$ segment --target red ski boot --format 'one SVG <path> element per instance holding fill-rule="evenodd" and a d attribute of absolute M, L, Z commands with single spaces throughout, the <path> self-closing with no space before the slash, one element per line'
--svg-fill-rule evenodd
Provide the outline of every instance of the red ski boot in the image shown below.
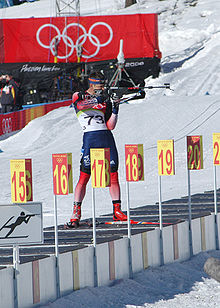
<path fill-rule="evenodd" d="M 121 210 L 121 201 L 119 200 L 115 201 L 113 201 L 113 220 L 116 221 L 127 221 L 127 217 Z"/>
<path fill-rule="evenodd" d="M 70 222 L 69 222 L 65 225 L 70 228 L 77 228 L 79 226 L 79 222 L 81 218 L 81 202 L 74 202 L 73 213 L 70 219 Z"/>

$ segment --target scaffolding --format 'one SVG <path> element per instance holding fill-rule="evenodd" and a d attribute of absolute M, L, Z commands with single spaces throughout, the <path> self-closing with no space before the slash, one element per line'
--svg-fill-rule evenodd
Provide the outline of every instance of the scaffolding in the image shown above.
<path fill-rule="evenodd" d="M 57 17 L 66 16 L 80 16 L 80 0 L 56 0 L 56 15 Z"/>

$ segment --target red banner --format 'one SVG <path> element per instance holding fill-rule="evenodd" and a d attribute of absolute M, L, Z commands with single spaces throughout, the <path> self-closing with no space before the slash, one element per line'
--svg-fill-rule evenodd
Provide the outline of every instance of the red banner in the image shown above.
<path fill-rule="evenodd" d="M 125 58 L 162 57 L 158 45 L 158 27 L 156 14 L 136 14 L 134 15 L 90 16 L 80 17 L 79 24 L 76 17 L 33 18 L 23 19 L 2 19 L 0 22 L 0 49 L 1 47 L 0 60 L 1 63 L 39 62 L 43 63 L 54 62 L 54 58 L 57 50 L 58 62 L 77 62 L 77 50 L 81 45 L 81 62 L 92 62 L 118 58 L 117 57 L 119 50 L 120 40 L 123 39 L 123 50 Z"/>
<path fill-rule="evenodd" d="M 0 135 L 3 135 L 15 131 L 19 130 L 23 128 L 32 120 L 38 117 L 42 116 L 51 111 L 60 107 L 67 106 L 71 105 L 71 100 L 68 100 L 64 101 L 51 103 L 47 103 L 47 104 L 34 107 L 23 110 L 18 111 L 5 114 L 0 114 Z"/>

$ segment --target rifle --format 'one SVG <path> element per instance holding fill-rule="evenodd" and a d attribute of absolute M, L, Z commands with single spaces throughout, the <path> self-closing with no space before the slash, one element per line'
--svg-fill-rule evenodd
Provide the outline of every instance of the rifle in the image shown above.
<path fill-rule="evenodd" d="M 117 96 L 120 100 L 121 103 L 127 102 L 133 100 L 139 99 L 143 99 L 144 98 L 146 94 L 144 90 L 147 89 L 163 89 L 161 88 L 172 90 L 170 91 L 174 91 L 170 88 L 170 83 L 164 83 L 163 85 L 155 86 L 134 86 L 130 87 L 116 86 L 109 86 L 105 88 L 105 90 L 112 99 L 115 96 Z M 123 99 L 122 96 L 124 95 L 128 95 L 131 94 L 135 94 L 131 96 Z"/>

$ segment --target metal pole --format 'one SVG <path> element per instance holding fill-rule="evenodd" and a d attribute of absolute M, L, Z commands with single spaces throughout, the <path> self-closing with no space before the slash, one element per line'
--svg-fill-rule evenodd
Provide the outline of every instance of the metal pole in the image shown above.
<path fill-rule="evenodd" d="M 13 277 L 14 293 L 14 308 L 18 308 L 18 293 L 17 282 L 18 266 L 20 262 L 19 257 L 19 246 L 17 245 L 13 245 Z"/>
<path fill-rule="evenodd" d="M 159 214 L 160 230 L 164 229 L 163 228 L 162 213 L 162 191 L 161 176 L 159 176 L 158 179 L 159 180 L 158 183 L 159 199 Z"/>
<path fill-rule="evenodd" d="M 96 247 L 96 225 L 95 208 L 95 188 L 92 188 L 92 210 L 93 226 L 93 240 L 94 256 L 94 287 L 97 287 L 98 285 L 98 281 L 97 268 L 97 264 Z"/>
<path fill-rule="evenodd" d="M 96 247 L 96 225 L 95 210 L 95 190 L 96 189 L 92 188 L 92 211 L 93 227 L 93 245 L 95 249 Z"/>
<path fill-rule="evenodd" d="M 217 186 L 216 171 L 216 167 L 214 164 L 214 211 L 216 217 L 217 214 Z"/>
<path fill-rule="evenodd" d="M 58 228 L 57 211 L 57 195 L 54 195 L 54 220 L 55 226 L 54 224 L 55 240 L 55 251 L 56 269 L 56 280 L 57 298 L 61 297 L 60 296 L 60 287 L 59 270 L 59 256 L 58 239 Z"/>
<path fill-rule="evenodd" d="M 160 230 L 160 264 L 163 265 L 164 263 L 163 245 L 163 228 L 162 211 L 162 190 L 161 177 L 159 174 L 158 179 L 158 184 L 159 200 L 159 214 Z"/>
<path fill-rule="evenodd" d="M 129 183 L 128 180 L 126 184 L 127 194 L 127 216 L 128 232 L 128 237 L 130 240 L 131 236 L 131 231 L 130 216 L 130 203 L 129 188 Z"/>
<path fill-rule="evenodd" d="M 214 205 L 215 221 L 215 233 L 216 245 L 216 249 L 219 250 L 219 244 L 218 229 L 217 214 L 218 216 L 217 200 L 217 182 L 216 169 L 216 165 L 214 165 Z"/>
<path fill-rule="evenodd" d="M 190 171 L 188 168 L 188 212 L 189 228 L 189 239 L 190 253 L 190 257 L 194 256 L 193 255 L 192 240 L 192 228 L 191 223 L 192 219 L 191 204 L 191 195 L 190 178 Z"/>
<path fill-rule="evenodd" d="M 129 269 L 129 278 L 133 278 L 132 262 L 131 245 L 131 231 L 130 214 L 130 197 L 129 188 L 129 184 L 128 180 L 126 184 L 127 196 L 127 217 L 128 233 L 128 253 Z"/>

